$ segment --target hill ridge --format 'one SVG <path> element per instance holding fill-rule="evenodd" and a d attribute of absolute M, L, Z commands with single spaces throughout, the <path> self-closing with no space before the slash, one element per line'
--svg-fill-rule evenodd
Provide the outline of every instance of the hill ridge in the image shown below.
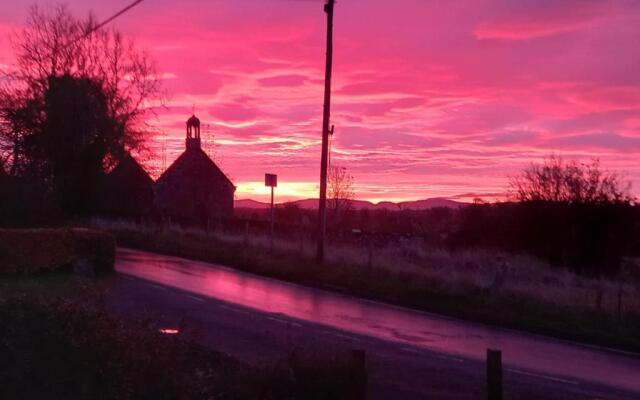
<path fill-rule="evenodd" d="M 383 201 L 376 203 L 365 200 L 353 200 L 353 209 L 360 210 L 366 209 L 371 210 L 424 210 L 439 207 L 458 208 L 467 204 L 441 197 L 434 197 L 420 200 L 406 201 L 399 202 Z M 269 203 L 266 203 L 250 199 L 241 199 L 235 201 L 235 208 L 245 208 L 264 209 L 269 207 Z M 304 209 L 317 209 L 318 199 L 302 199 L 275 204 L 279 207 L 289 204 L 292 204 Z"/>

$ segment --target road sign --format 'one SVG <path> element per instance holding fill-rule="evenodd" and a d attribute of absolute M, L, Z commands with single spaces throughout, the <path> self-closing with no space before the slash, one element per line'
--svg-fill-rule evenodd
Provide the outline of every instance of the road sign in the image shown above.
<path fill-rule="evenodd" d="M 274 174 L 265 173 L 265 186 L 270 187 L 277 187 L 277 176 L 278 175 Z"/>

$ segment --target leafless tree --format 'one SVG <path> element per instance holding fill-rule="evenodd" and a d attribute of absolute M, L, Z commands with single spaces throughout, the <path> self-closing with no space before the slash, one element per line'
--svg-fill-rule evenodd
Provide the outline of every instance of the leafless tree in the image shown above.
<path fill-rule="evenodd" d="M 579 163 L 574 161 L 566 162 L 560 157 L 551 156 L 541 164 L 532 164 L 521 173 L 510 180 L 510 196 L 519 201 L 543 201 L 573 203 L 631 203 L 634 199 L 630 194 L 631 183 L 622 178 L 618 173 L 603 171 L 600 167 L 599 159 L 595 159 L 588 163 Z"/>
<path fill-rule="evenodd" d="M 328 171 L 327 181 L 328 185 L 328 208 L 330 212 L 334 217 L 338 218 L 351 209 L 355 193 L 354 194 L 353 184 L 354 180 L 345 167 L 335 166 L 331 166 Z"/>
<path fill-rule="evenodd" d="M 76 78 L 90 79 L 99 83 L 106 97 L 109 115 L 122 132 L 120 149 L 139 149 L 143 147 L 142 136 L 144 129 L 143 117 L 152 107 L 151 101 L 160 98 L 160 85 L 155 65 L 144 52 L 137 50 L 132 42 L 124 39 L 120 33 L 113 29 L 100 28 L 96 30 L 97 22 L 94 16 L 90 15 L 82 20 L 74 17 L 66 6 L 42 7 L 35 5 L 30 8 L 25 28 L 13 35 L 12 42 L 17 64 L 0 78 L 0 144 L 13 165 L 21 163 L 19 141 L 43 124 L 44 114 L 42 110 L 45 95 L 49 87 L 50 78 L 66 75 Z M 107 154 L 117 158 L 119 154 Z M 34 121 L 25 121 L 28 117 Z"/>

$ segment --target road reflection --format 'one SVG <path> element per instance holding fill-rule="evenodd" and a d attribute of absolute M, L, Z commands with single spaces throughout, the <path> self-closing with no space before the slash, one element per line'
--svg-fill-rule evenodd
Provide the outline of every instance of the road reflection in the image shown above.
<path fill-rule="evenodd" d="M 504 364 L 549 375 L 574 378 L 640 392 L 640 356 L 631 354 L 584 346 L 533 335 L 438 316 L 287 283 L 244 273 L 221 266 L 127 249 L 118 249 L 116 268 L 120 272 L 165 285 L 266 312 L 282 314 L 297 319 L 325 325 L 347 331 L 420 347 L 443 353 L 474 359 L 483 359 L 487 348 L 502 349 Z"/>

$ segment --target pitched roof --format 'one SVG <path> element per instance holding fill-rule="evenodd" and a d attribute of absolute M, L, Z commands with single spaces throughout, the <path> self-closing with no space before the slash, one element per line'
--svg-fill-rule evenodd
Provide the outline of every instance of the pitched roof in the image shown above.
<path fill-rule="evenodd" d="M 211 178 L 219 178 L 226 182 L 235 189 L 235 185 L 209 157 L 201 148 L 192 148 L 183 152 L 173 163 L 159 178 L 156 182 L 159 182 L 186 174 L 199 176 L 204 179 Z"/>
<path fill-rule="evenodd" d="M 107 176 L 108 182 L 118 182 L 125 183 L 132 185 L 149 186 L 153 184 L 153 181 L 144 168 L 128 153 Z"/>

